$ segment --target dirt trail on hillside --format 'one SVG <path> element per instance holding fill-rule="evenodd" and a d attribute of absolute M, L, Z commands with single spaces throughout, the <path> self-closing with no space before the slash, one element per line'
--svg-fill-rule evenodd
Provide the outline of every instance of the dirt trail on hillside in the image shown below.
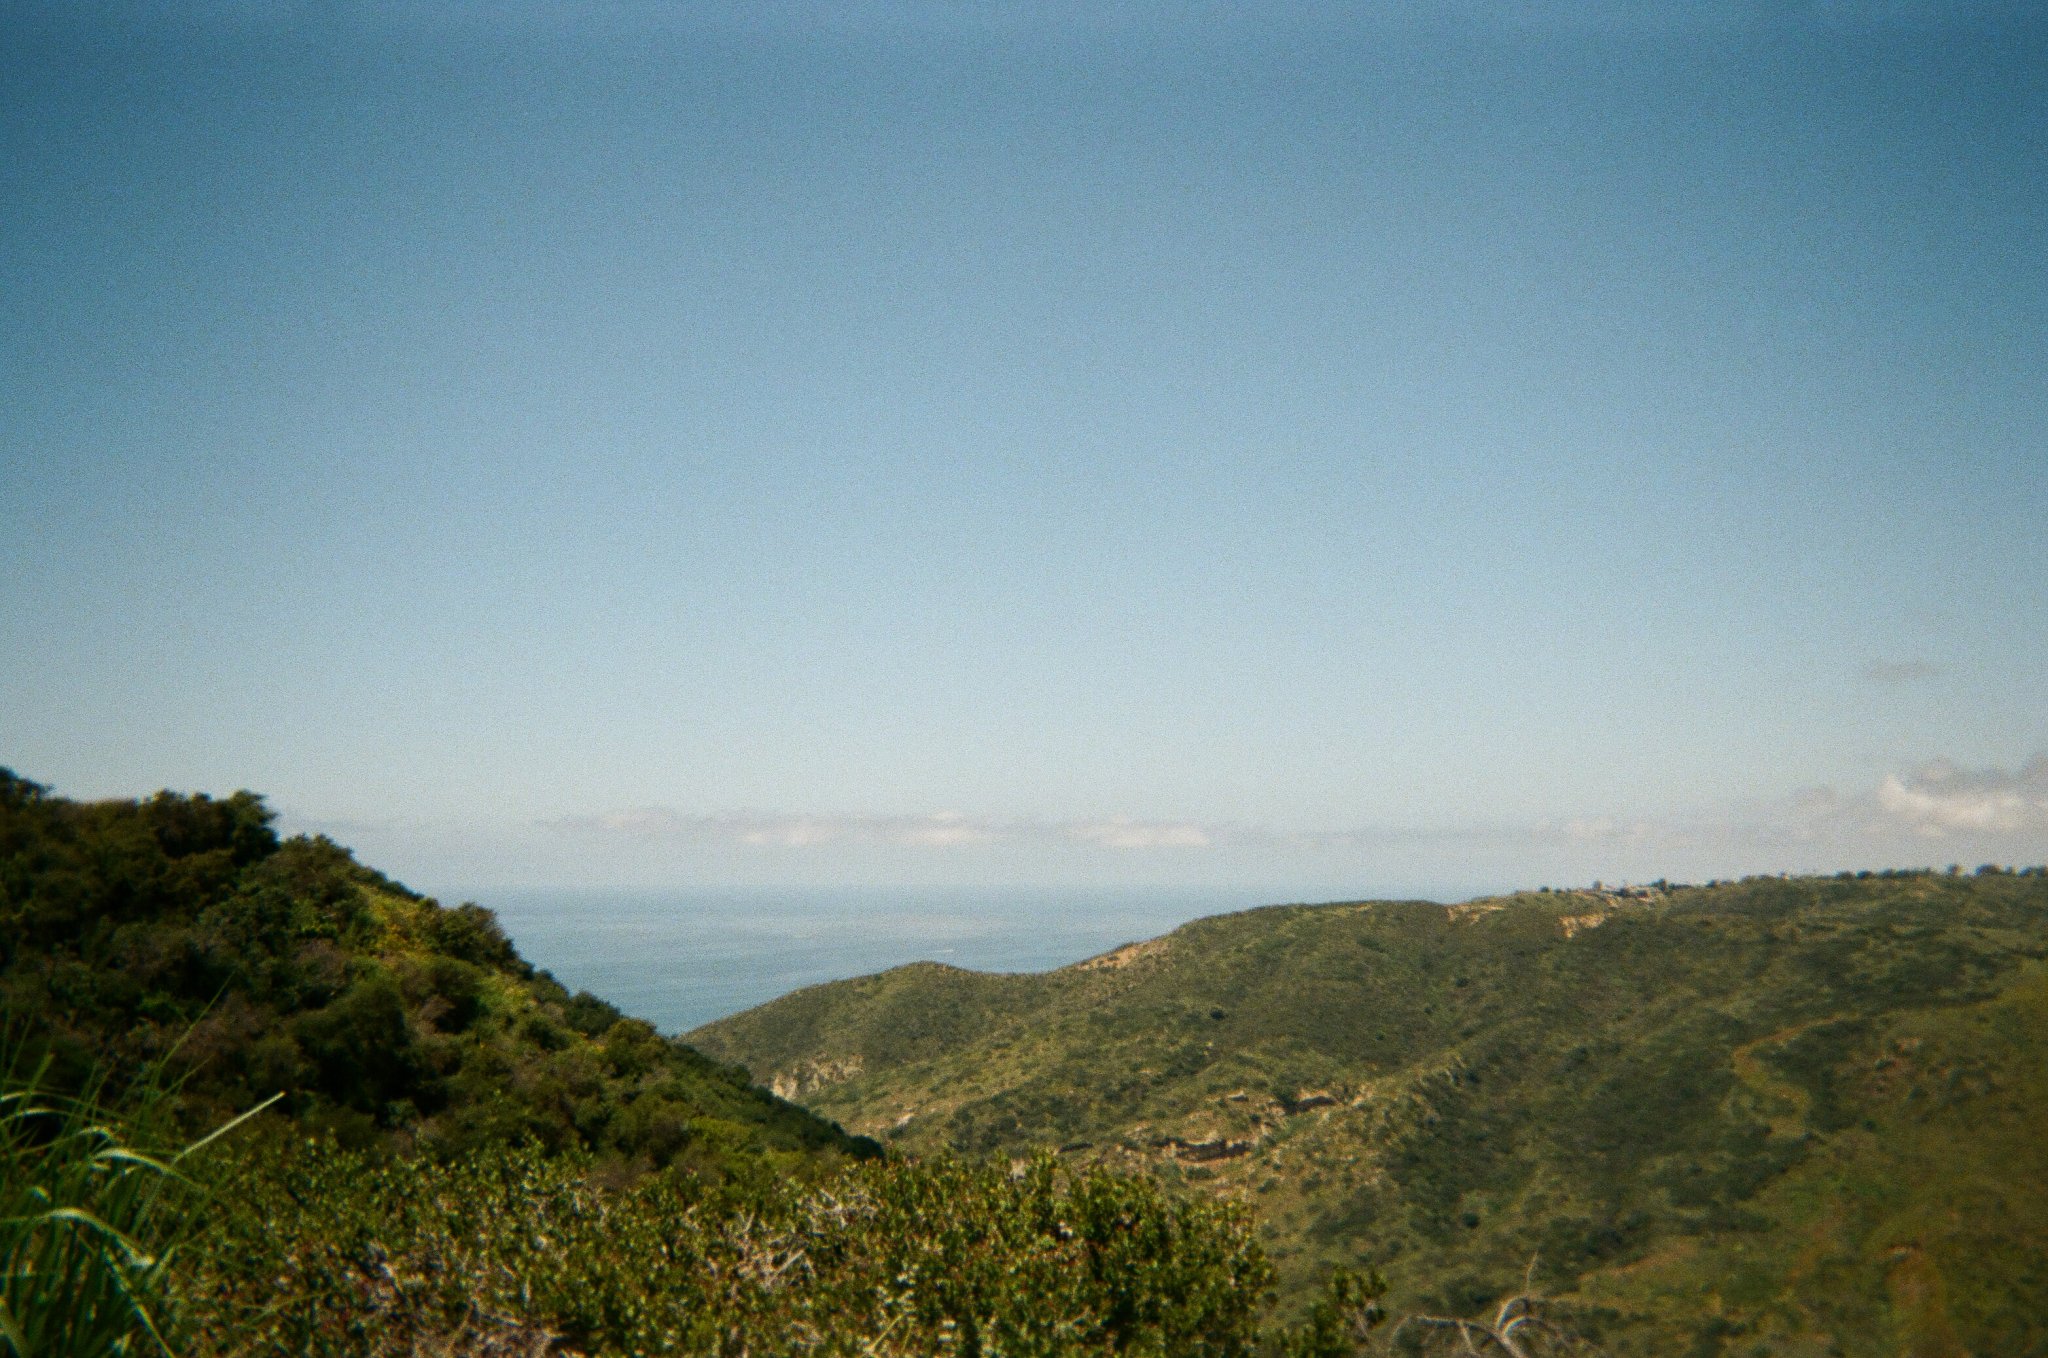
<path fill-rule="evenodd" d="M 1804 1129 L 1813 1098 L 1805 1088 L 1773 1072 L 1760 1056 L 1761 1051 L 1787 1043 L 1810 1029 L 1830 1023 L 1846 1016 L 1828 1015 L 1802 1022 L 1742 1044 L 1731 1051 L 1730 1062 L 1734 1072 L 1744 1084 L 1764 1099 L 1768 1109 L 1774 1103 L 1791 1105 L 1793 1112 L 1789 1117 L 1771 1114 L 1770 1124 L 1773 1135 L 1789 1135 Z"/>

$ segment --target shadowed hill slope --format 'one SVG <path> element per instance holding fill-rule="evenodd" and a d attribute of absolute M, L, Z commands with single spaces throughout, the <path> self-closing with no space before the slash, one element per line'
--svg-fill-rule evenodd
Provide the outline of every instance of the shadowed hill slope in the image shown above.
<path fill-rule="evenodd" d="M 801 992 L 687 1035 L 831 1117 L 910 1150 L 1059 1148 L 1073 1158 L 1139 1167 L 1257 1206 L 1289 1286 L 1299 1290 L 1331 1263 L 1376 1262 L 1393 1281 L 1392 1303 L 1467 1313 L 1519 1279 L 1535 1255 L 1538 1280 L 1623 1353 L 1920 1354 L 2048 1351 L 2048 991 L 2048 877 L 2032 872 L 1750 881 L 1629 896 L 1587 892 L 1528 894 L 1449 907 L 1410 902 L 1276 907 L 1198 921 L 1157 940 L 1041 976 L 985 976 L 927 964 Z"/>

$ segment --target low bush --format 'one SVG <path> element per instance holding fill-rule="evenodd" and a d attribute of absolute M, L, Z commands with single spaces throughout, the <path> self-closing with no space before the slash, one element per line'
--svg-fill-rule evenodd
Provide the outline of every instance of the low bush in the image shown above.
<path fill-rule="evenodd" d="M 225 1337 L 219 1352 L 350 1358 L 434 1352 L 575 1352 L 632 1354 L 793 1354 L 1238 1355 L 1253 1354 L 1270 1272 L 1244 1217 L 1230 1208 L 1169 1199 L 1147 1181 L 1094 1172 L 1069 1175 L 1044 1158 L 1025 1165 L 897 1162 L 854 1166 L 819 1182 L 707 1185 L 671 1172 L 608 1188 L 600 1165 L 581 1154 L 547 1156 L 531 1148 L 444 1161 L 394 1158 L 302 1141 L 260 1156 L 232 1196 L 237 1206 L 210 1242 L 188 1301 L 202 1331 Z"/>

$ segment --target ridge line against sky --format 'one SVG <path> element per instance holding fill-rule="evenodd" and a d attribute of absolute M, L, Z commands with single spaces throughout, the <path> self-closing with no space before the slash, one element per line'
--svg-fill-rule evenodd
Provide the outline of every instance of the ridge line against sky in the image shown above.
<path fill-rule="evenodd" d="M 2048 533 L 2048 12 L 2020 4 L 1209 6 L 1193 22 L 1157 5 L 140 5 L 0 4 L 0 634 L 0 761 L 74 796 L 254 786 L 300 827 L 342 826 L 368 861 L 452 895 L 469 883 L 1249 881 L 1364 890 L 2048 858 Z"/>

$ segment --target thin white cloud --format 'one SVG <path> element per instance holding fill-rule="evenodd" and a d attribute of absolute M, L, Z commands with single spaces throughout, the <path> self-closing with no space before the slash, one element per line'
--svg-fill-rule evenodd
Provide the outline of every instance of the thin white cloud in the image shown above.
<path fill-rule="evenodd" d="M 1890 842 L 1900 846 L 1916 838 L 2037 836 L 2048 831 L 2048 756 L 2039 756 L 2016 770 L 1968 770 L 1944 759 L 1884 775 L 1867 791 L 1844 793 L 1827 786 L 1810 787 L 1783 799 L 1637 819 L 1593 815 L 1559 822 L 1548 832 L 1554 841 L 1590 845 L 1712 846 L 1761 848 L 1830 845 L 1846 852 Z"/>
<path fill-rule="evenodd" d="M 758 847 L 801 848 L 844 843 L 905 845 L 915 847 L 947 847 L 988 842 L 998 834 L 992 825 L 951 811 L 921 815 L 819 815 L 741 811 L 691 815 L 664 808 L 646 808 L 559 819 L 550 824 L 560 830 L 684 843 L 726 843 Z"/>
<path fill-rule="evenodd" d="M 1704 809 L 1696 813 L 1625 821 L 1610 817 L 1587 817 L 1561 822 L 1551 832 L 1557 841 L 1590 845 L 1710 846 L 1796 849 L 1800 846 L 1828 846 L 1853 856 L 1889 844 L 1899 848 L 1920 839 L 2016 840 L 2007 847 L 2024 852 L 2048 832 L 2048 756 L 2037 756 L 2017 769 L 1966 769 L 1946 760 L 1935 760 L 1910 770 L 1887 773 L 1866 791 L 1846 794 L 1828 786 L 1813 787 L 1776 801 Z"/>
<path fill-rule="evenodd" d="M 561 831 L 680 843 L 721 843 L 753 847 L 798 849 L 829 845 L 880 845 L 927 849 L 947 849 L 991 845 L 1086 845 L 1117 850 L 1208 848 L 1219 840 L 1220 830 L 1189 822 L 1145 821 L 1120 816 L 1088 821 L 1048 822 L 977 817 L 951 811 L 918 815 L 806 814 L 745 811 L 691 815 L 659 807 L 558 819 L 549 824 Z"/>
<path fill-rule="evenodd" d="M 923 818 L 913 818 L 898 829 L 896 842 L 915 847 L 947 848 L 988 843 L 997 837 L 997 831 L 986 823 L 976 821 L 957 812 L 946 812 Z"/>
<path fill-rule="evenodd" d="M 1960 833 L 2012 834 L 2048 830 L 2048 756 L 2037 756 L 2016 771 L 1963 769 L 1947 761 L 1936 761 L 1906 774 L 1889 774 L 1879 785 L 1875 798 L 1879 810 L 1890 820 L 1931 838 Z"/>
<path fill-rule="evenodd" d="M 1199 825 L 1181 822 L 1144 822 L 1121 817 L 1101 821 L 1074 823 L 1063 827 L 1069 838 L 1105 847 L 1120 849 L 1184 848 L 1207 848 L 1215 842 L 1214 832 Z"/>
<path fill-rule="evenodd" d="M 1619 843 L 1642 842 L 1675 836 L 1681 832 L 1674 826 L 1659 826 L 1649 821 L 1620 819 L 1610 816 L 1570 818 L 1557 827 L 1557 832 L 1566 840 L 1578 843 Z"/>
<path fill-rule="evenodd" d="M 1210 854 L 1281 861 L 1295 854 L 1372 856 L 1375 861 L 1459 862 L 1478 857 L 1510 863 L 1597 861 L 1640 866 L 1684 862 L 1707 866 L 1877 861 L 1912 856 L 1916 844 L 1951 839 L 1957 852 L 2034 854 L 2048 835 L 2048 755 L 2013 770 L 1970 770 L 1942 760 L 1885 775 L 1859 792 L 1817 786 L 1777 800 L 1641 815 L 1592 813 L 1546 821 L 1437 827 L 1360 826 L 1322 831 L 1293 831 L 1253 825 L 1143 819 L 1122 815 L 1066 820 L 1004 818 L 949 811 L 918 814 L 820 814 L 750 811 L 693 814 L 653 807 L 560 819 L 548 826 L 586 840 L 803 852 L 839 848 L 876 848 L 935 854 L 988 850 L 1052 858 L 1084 851 L 1114 854 Z"/>

